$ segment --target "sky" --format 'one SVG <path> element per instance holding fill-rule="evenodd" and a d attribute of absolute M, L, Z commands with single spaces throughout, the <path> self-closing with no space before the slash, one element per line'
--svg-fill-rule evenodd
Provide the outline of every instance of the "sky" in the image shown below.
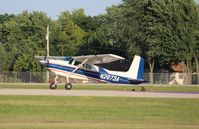
<path fill-rule="evenodd" d="M 114 4 L 115 5 L 120 4 L 122 0 L 0 0 L 0 14 L 8 13 L 9 14 L 18 14 L 25 10 L 30 11 L 40 11 L 44 12 L 50 17 L 54 19 L 57 19 L 57 17 L 60 13 L 61 12 L 68 10 L 71 11 L 75 9 L 82 8 L 84 9 L 86 15 L 94 16 L 97 15 L 105 13 L 105 9 L 108 7 L 109 7 Z"/>
<path fill-rule="evenodd" d="M 86 15 L 94 16 L 105 13 L 106 11 L 104 10 L 108 7 L 109 7 L 114 4 L 115 5 L 120 4 L 122 0 L 0 0 L 0 14 L 8 13 L 9 14 L 18 14 L 25 10 L 32 11 L 40 11 L 44 12 L 50 17 L 53 19 L 57 19 L 57 17 L 60 13 L 61 12 L 68 10 L 71 11 L 75 9 L 82 8 L 85 10 Z M 194 0 L 198 3 L 199 3 L 199 0 Z"/>

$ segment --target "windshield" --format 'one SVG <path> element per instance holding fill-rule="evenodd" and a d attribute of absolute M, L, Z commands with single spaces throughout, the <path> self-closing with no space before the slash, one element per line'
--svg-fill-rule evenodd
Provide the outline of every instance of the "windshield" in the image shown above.
<path fill-rule="evenodd" d="M 73 64 L 72 63 L 74 59 L 72 58 L 69 60 L 69 64 Z"/>
<path fill-rule="evenodd" d="M 69 61 L 73 58 L 70 56 L 66 56 L 64 59 L 64 61 Z"/>

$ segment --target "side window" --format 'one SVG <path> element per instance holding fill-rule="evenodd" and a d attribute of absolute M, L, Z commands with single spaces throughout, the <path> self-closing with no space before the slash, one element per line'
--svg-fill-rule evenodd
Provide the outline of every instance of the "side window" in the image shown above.
<path fill-rule="evenodd" d="M 77 66 L 81 64 L 81 62 L 77 61 L 75 61 L 74 65 Z"/>
<path fill-rule="evenodd" d="M 85 68 L 91 70 L 92 68 L 93 67 L 87 64 L 85 64 Z"/>

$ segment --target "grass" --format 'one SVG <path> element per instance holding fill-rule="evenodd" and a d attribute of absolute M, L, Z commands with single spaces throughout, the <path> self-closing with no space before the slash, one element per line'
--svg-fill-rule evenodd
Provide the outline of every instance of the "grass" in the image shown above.
<path fill-rule="evenodd" d="M 199 129 L 199 109 L 198 111 L 199 103 L 199 99 L 162 99 L 144 98 L 112 97 L 72 97 L 64 96 L 66 97 L 44 96 L 0 96 L 0 128 L 7 129 L 27 129 L 25 128 L 34 129 L 63 129 L 67 128 L 72 129 L 132 129 L 130 128 L 139 129 L 147 129 L 145 128 L 154 129 Z"/>
<path fill-rule="evenodd" d="M 126 86 L 122 85 L 99 85 L 93 84 L 87 85 L 73 84 L 73 89 L 76 90 L 107 90 L 124 91 L 132 91 L 130 90 L 135 89 L 135 91 L 140 91 L 142 85 L 135 86 L 125 85 Z M 199 92 L 199 86 L 147 86 L 149 85 L 143 87 L 147 88 L 146 89 L 146 91 L 150 91 L 167 92 Z M 49 89 L 48 84 L 0 84 L 0 89 L 3 88 L 18 88 L 35 89 Z M 64 86 L 59 84 L 57 89 L 64 89 Z"/>

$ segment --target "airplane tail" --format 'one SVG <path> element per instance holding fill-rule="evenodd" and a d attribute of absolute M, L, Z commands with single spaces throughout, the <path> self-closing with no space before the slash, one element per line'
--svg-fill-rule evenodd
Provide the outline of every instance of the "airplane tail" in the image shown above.
<path fill-rule="evenodd" d="M 144 59 L 142 57 L 135 55 L 131 65 L 128 71 L 126 72 L 128 76 L 129 77 L 133 79 L 135 79 L 139 80 L 143 79 L 144 69 Z"/>

